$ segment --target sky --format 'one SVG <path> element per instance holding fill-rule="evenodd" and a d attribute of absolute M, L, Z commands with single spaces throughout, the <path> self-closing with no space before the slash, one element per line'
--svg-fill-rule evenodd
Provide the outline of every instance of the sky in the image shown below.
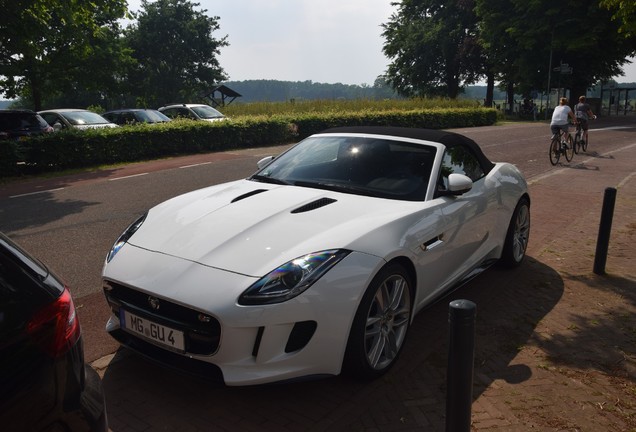
<path fill-rule="evenodd" d="M 396 8 L 390 5 L 394 0 L 191 0 L 201 5 L 196 10 L 207 10 L 207 16 L 219 16 L 220 29 L 212 34 L 216 40 L 228 35 L 229 46 L 221 49 L 219 59 L 221 66 L 232 81 L 267 79 L 285 81 L 311 81 L 320 83 L 365 84 L 372 85 L 377 77 L 385 72 L 389 61 L 382 52 L 383 40 L 381 24 L 386 23 Z M 636 63 L 625 68 L 626 76 L 614 78 L 619 82 L 636 82 Z M 141 0 L 128 0 L 129 8 L 134 11 L 140 8 Z"/>
<path fill-rule="evenodd" d="M 375 79 L 385 71 L 388 63 L 382 52 L 381 24 L 388 22 L 393 9 L 389 0 L 191 0 L 200 4 L 199 10 L 207 9 L 207 15 L 219 17 L 220 30 L 213 33 L 215 40 L 227 35 L 229 46 L 222 48 L 219 58 L 220 64 L 232 81 L 263 79 L 287 81 L 310 81 L 324 83 L 361 84 L 373 85 Z M 128 0 L 129 8 L 134 11 L 139 9 L 140 0 Z"/>

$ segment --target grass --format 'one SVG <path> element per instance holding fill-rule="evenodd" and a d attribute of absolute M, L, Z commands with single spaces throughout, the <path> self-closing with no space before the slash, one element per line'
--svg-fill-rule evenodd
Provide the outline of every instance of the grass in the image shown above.
<path fill-rule="evenodd" d="M 470 100 L 455 100 L 438 98 L 432 99 L 399 99 L 377 100 L 368 99 L 346 100 L 312 100 L 277 102 L 234 103 L 221 108 L 224 114 L 231 117 L 241 116 L 294 114 L 311 113 L 325 113 L 382 111 L 428 109 L 473 108 L 478 106 L 477 102 Z"/>

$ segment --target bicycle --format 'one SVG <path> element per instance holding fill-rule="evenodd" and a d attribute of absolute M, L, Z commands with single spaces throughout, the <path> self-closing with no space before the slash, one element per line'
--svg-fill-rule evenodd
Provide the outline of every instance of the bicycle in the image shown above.
<path fill-rule="evenodd" d="M 578 122 L 576 126 L 576 133 L 574 139 L 574 151 L 577 155 L 579 153 L 579 149 L 586 153 L 589 142 L 589 134 L 585 131 L 584 131 L 580 122 Z M 596 119 L 596 115 L 590 119 Z"/>
<path fill-rule="evenodd" d="M 574 153 L 574 144 L 572 136 L 569 132 L 565 132 L 561 130 L 556 134 L 552 138 L 549 150 L 549 155 L 550 161 L 552 165 L 556 165 L 559 161 L 562 153 L 568 162 L 572 160 Z"/>

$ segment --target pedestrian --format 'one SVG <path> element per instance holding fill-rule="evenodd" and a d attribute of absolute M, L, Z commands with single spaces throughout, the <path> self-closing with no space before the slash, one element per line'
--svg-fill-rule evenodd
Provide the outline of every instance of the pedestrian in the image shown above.
<path fill-rule="evenodd" d="M 569 125 L 568 118 L 571 118 L 573 123 L 577 122 L 576 118 L 571 108 L 567 105 L 568 99 L 563 96 L 560 100 L 560 105 L 555 108 L 552 117 L 550 126 L 552 134 L 552 139 L 554 139 L 561 130 L 566 134 L 568 133 Z"/>

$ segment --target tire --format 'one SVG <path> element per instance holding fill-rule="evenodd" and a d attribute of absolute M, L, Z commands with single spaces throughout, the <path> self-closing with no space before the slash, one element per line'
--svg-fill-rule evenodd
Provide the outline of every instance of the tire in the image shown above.
<path fill-rule="evenodd" d="M 568 135 L 566 142 L 567 142 L 567 147 L 565 150 L 565 157 L 568 162 L 572 160 L 574 155 L 574 145 L 573 140 L 571 135 Z"/>
<path fill-rule="evenodd" d="M 582 134 L 580 130 L 578 130 L 575 135 L 574 140 L 574 153 L 577 154 L 579 153 L 581 146 L 581 142 Z"/>
<path fill-rule="evenodd" d="M 583 152 L 587 152 L 587 150 L 589 142 L 589 134 L 588 132 L 587 139 L 583 140 L 582 138 L 581 142 L 582 150 Z"/>
<path fill-rule="evenodd" d="M 529 239 L 530 227 L 530 205 L 527 197 L 522 197 L 518 202 L 513 213 L 507 232 L 502 253 L 501 262 L 504 266 L 511 268 L 518 266 L 524 259 Z"/>
<path fill-rule="evenodd" d="M 549 152 L 550 161 L 552 165 L 556 165 L 559 161 L 561 153 L 560 150 L 560 143 L 558 133 L 557 136 L 553 139 L 552 140 L 550 145 Z"/>
<path fill-rule="evenodd" d="M 349 336 L 343 367 L 346 373 L 356 378 L 365 380 L 377 378 L 387 372 L 395 363 L 402 349 L 410 326 L 412 309 L 412 284 L 410 276 L 403 266 L 396 263 L 388 263 L 374 278 L 367 289 L 357 310 Z"/>

